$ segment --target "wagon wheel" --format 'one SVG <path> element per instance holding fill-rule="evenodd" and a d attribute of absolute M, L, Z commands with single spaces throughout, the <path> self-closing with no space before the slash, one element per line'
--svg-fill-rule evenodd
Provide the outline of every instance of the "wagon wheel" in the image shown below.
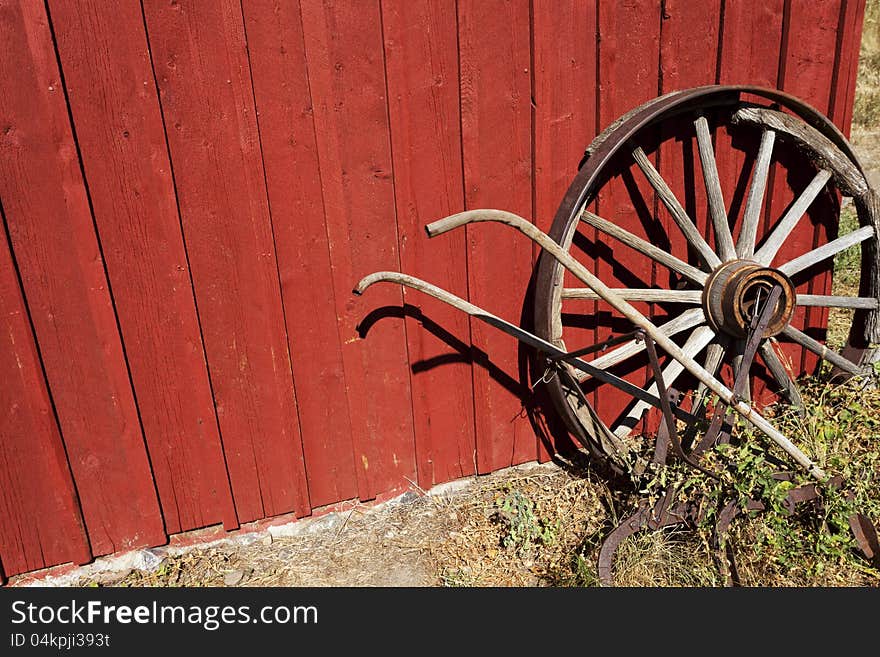
<path fill-rule="evenodd" d="M 796 379 L 804 353 L 846 375 L 860 373 L 880 341 L 877 200 L 844 136 L 818 112 L 786 94 L 758 88 L 714 86 L 673 93 L 651 101 L 620 118 L 594 140 L 555 217 L 550 234 L 563 251 L 595 272 L 613 292 L 655 320 L 648 332 L 657 342 L 673 340 L 680 349 L 663 363 L 663 382 L 683 393 L 682 404 L 695 415 L 706 408 L 708 388 L 733 388 L 752 317 L 774 287 L 779 298 L 745 381 L 750 383 L 734 400 L 751 405 L 750 390 L 765 389 L 786 403 L 801 404 Z M 589 374 L 568 365 L 547 383 L 548 395 L 571 433 L 614 470 L 623 472 L 633 460 L 628 451 L 646 449 L 633 435 L 649 405 L 640 399 L 603 405 L 606 393 Z M 608 296 L 569 278 L 558 258 L 543 253 L 534 290 L 536 335 L 568 352 L 632 327 L 610 309 Z M 646 372 L 645 343 L 633 340 L 606 350 L 590 362 L 593 366 L 613 372 L 656 395 L 656 386 Z M 853 313 L 847 341 L 838 352 L 800 328 L 807 312 L 825 328 L 829 308 Z M 833 257 L 847 249 L 860 250 L 861 273 L 859 288 L 832 296 L 825 288 Z M 838 196 L 851 197 L 860 227 L 835 237 Z M 685 181 L 673 191 L 662 173 L 667 152 L 679 153 Z M 718 160 L 744 160 L 734 184 L 719 178 Z M 618 225 L 632 220 L 641 210 L 643 230 L 642 237 Z M 692 376 L 694 360 L 713 378 L 701 382 Z M 770 194 L 783 201 L 768 212 Z M 620 203 L 625 185 L 633 205 Z M 619 221 L 610 221 L 607 212 L 617 212 Z M 751 421 L 763 420 L 757 407 Z M 615 285 L 607 276 L 627 282 Z"/>

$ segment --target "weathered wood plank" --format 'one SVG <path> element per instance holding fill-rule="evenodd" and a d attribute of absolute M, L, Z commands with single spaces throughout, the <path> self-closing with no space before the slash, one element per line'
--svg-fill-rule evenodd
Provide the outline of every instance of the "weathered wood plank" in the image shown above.
<path fill-rule="evenodd" d="M 461 141 L 457 19 L 454 3 L 437 0 L 421 3 L 397 0 L 382 3 L 382 12 L 390 124 L 401 269 L 463 297 L 467 296 L 467 248 L 464 231 L 428 243 L 423 225 L 438 218 L 464 210 Z M 406 317 L 408 353 L 412 372 L 413 411 L 419 484 L 424 488 L 474 473 L 475 432 L 472 369 L 469 361 L 470 329 L 467 317 L 430 297 L 409 298 L 404 288 L 404 299 L 418 308 L 418 315 Z"/>
<path fill-rule="evenodd" d="M 599 128 L 604 128 L 635 107 L 657 96 L 660 85 L 660 46 L 662 7 L 652 0 L 636 0 L 625 3 L 597 3 L 599 35 L 597 106 Z M 644 180 L 634 163 L 628 167 L 620 167 L 620 173 L 612 178 L 598 196 L 595 213 L 647 241 L 659 241 L 664 230 L 656 225 L 656 207 L 654 190 Z M 622 251 L 601 233 L 596 235 L 596 244 L 591 253 L 596 259 L 596 275 L 610 287 L 666 286 L 669 280 L 669 272 L 657 267 L 652 259 L 637 252 Z M 631 404 L 631 399 L 619 391 L 605 388 L 596 391 L 593 399 L 598 416 L 611 423 Z M 601 341 L 614 334 L 631 330 L 631 325 L 617 313 L 605 311 L 597 316 L 595 341 Z M 633 360 L 631 372 L 627 376 L 640 386 L 650 377 L 647 367 L 635 367 L 639 362 Z M 649 316 L 654 309 L 648 304 L 636 303 L 636 308 Z M 592 231 L 583 231 L 588 237 Z"/>
<path fill-rule="evenodd" d="M 165 542 L 165 531 L 102 259 L 83 179 L 48 21 L 43 3 L 5 3 L 0 6 L 0 180 L 0 193 L 13 249 L 77 490 L 93 553 L 97 555 Z"/>
<path fill-rule="evenodd" d="M 532 18 L 534 139 L 533 144 L 534 220 L 537 226 L 548 233 L 559 204 L 577 171 L 585 149 L 599 131 L 596 109 L 597 95 L 597 61 L 598 43 L 597 20 L 598 3 L 575 0 L 557 0 L 533 4 Z M 538 448 L 539 460 L 548 460 L 551 454 L 542 440 Z M 551 435 L 553 419 L 547 417 L 545 422 Z M 595 337 L 595 331 L 591 329 L 586 337 L 590 343 Z M 571 446 L 559 444 L 556 449 L 565 449 Z M 565 432 L 558 432 L 561 439 Z"/>
<path fill-rule="evenodd" d="M 827 295 L 814 295 L 805 294 L 798 295 L 796 301 L 797 305 L 812 306 L 850 308 L 872 309 L 877 309 L 880 304 L 876 298 L 870 297 L 858 297 Z"/>
<path fill-rule="evenodd" d="M 349 410 L 346 402 L 347 388 L 342 353 L 342 339 L 337 318 L 337 292 L 333 284 L 321 176 L 299 3 L 283 3 L 272 0 L 246 0 L 242 3 L 266 179 L 296 394 L 311 505 L 317 507 L 357 497 L 357 477 Z M 339 291 L 346 297 L 348 285 Z"/>
<path fill-rule="evenodd" d="M 343 357 L 360 498 L 370 499 L 381 493 L 407 486 L 417 477 L 406 327 L 398 318 L 382 316 L 398 314 L 403 298 L 400 289 L 380 290 L 368 300 L 353 299 L 343 294 L 363 275 L 382 269 L 399 270 L 400 266 L 384 69 L 380 8 L 376 5 L 329 4 L 310 0 L 301 3 L 306 52 L 322 180 L 333 287 L 337 292 L 336 309 L 343 346 Z M 370 316 L 382 321 L 371 322 L 363 340 L 359 339 L 358 324 Z"/>
<path fill-rule="evenodd" d="M 662 93 L 715 83 L 718 79 L 721 42 L 722 0 L 704 0 L 700 2 L 685 0 L 666 0 L 663 9 L 663 20 L 661 24 L 660 80 Z M 690 117 L 684 116 L 667 123 L 660 137 L 663 141 L 659 154 L 659 171 L 671 182 L 701 235 L 707 236 L 709 245 L 715 244 L 704 183 L 702 183 L 695 129 Z M 688 261 L 695 256 L 687 242 L 676 235 L 669 219 L 661 211 L 660 218 L 668 227 L 667 232 L 670 236 L 670 253 Z M 714 377 L 725 348 L 714 342 L 707 347 L 704 362 L 705 367 Z M 723 168 L 718 172 L 722 175 L 728 174 Z M 658 413 L 655 421 L 661 421 Z"/>
<path fill-rule="evenodd" d="M 795 201 L 787 210 L 768 236 L 764 239 L 759 250 L 754 255 L 757 262 L 769 266 L 773 261 L 784 241 L 794 229 L 809 207 L 827 183 L 831 176 L 830 170 L 824 169 L 818 172 L 810 183 L 800 194 Z"/>
<path fill-rule="evenodd" d="M 227 530 L 238 527 L 222 449 L 192 289 L 162 119 L 140 7 L 130 3 L 117 6 L 98 1 L 52 0 L 49 5 L 78 141 L 114 299 L 167 531 L 173 533 L 223 522 Z"/>
<path fill-rule="evenodd" d="M 835 59 L 842 0 L 829 0 L 819 3 L 802 0 L 790 0 L 785 41 L 782 56 L 779 88 L 803 99 L 821 112 L 828 114 L 834 93 Z M 833 237 L 839 206 L 837 197 L 827 193 L 821 195 L 806 212 L 810 223 L 804 222 L 780 250 L 777 257 L 780 262 L 788 260 Z M 793 321 L 796 326 L 823 340 L 828 318 L 827 308 L 811 308 L 797 311 Z M 829 260 L 825 269 L 797 287 L 797 293 L 826 294 L 830 292 L 832 264 Z M 793 196 L 787 191 L 781 199 L 778 194 L 772 203 L 773 215 L 778 216 Z M 817 362 L 811 353 L 803 352 L 800 359 L 801 371 L 813 371 Z M 812 172 L 805 172 L 801 175 L 789 176 L 785 182 L 805 185 Z M 787 186 L 780 180 L 775 186 L 781 191 Z M 818 167 L 835 169 L 818 163 Z"/>
<path fill-rule="evenodd" d="M 723 19 L 720 31 L 718 82 L 722 84 L 751 84 L 772 88 L 778 87 L 781 47 L 784 30 L 785 0 L 773 0 L 757 3 L 746 0 L 725 0 Z M 729 204 L 727 208 L 733 235 L 740 234 L 746 196 L 760 142 L 758 130 L 745 130 L 735 126 L 715 131 L 715 143 L 724 197 Z M 757 233 L 759 244 L 767 226 L 777 221 L 783 209 L 773 208 L 775 164 L 769 173 L 764 202 Z M 760 382 L 752 388 L 753 397 L 763 399 L 764 389 Z M 732 382 L 733 376 L 728 365 L 723 365 L 719 374 Z M 770 380 L 757 363 L 753 370 L 759 378 Z M 779 152 L 779 144 L 774 144 L 774 152 Z"/>
<path fill-rule="evenodd" d="M 26 308 L 7 240 L 4 233 L 0 238 L 0 375 L 4 379 L 0 389 L 0 491 L 0 578 L 67 562 L 84 563 L 92 558 L 66 456 L 52 406 Z"/>
<path fill-rule="evenodd" d="M 530 218 L 532 214 L 532 135 L 529 2 L 522 0 L 462 0 L 458 5 L 462 142 L 466 208 L 501 208 Z M 518 370 L 520 347 L 506 337 L 472 321 L 472 338 L 477 357 L 474 370 L 474 392 L 478 472 L 486 472 L 537 458 L 535 434 L 523 410 L 522 401 L 528 393 Z M 467 231 L 469 300 L 515 322 L 521 317 L 532 264 L 532 244 L 504 226 L 485 226 L 478 232 Z"/>
<path fill-rule="evenodd" d="M 876 228 L 872 226 L 864 226 L 849 233 L 824 244 L 779 266 L 779 270 L 787 275 L 792 276 L 817 264 L 856 244 L 860 243 L 868 239 L 876 239 Z"/>
<path fill-rule="evenodd" d="M 144 3 L 144 11 L 152 56 L 176 179 L 179 206 L 226 460 L 238 517 L 241 522 L 288 512 L 308 514 L 310 509 L 279 283 L 240 3 L 226 1 L 214 3 Z"/>

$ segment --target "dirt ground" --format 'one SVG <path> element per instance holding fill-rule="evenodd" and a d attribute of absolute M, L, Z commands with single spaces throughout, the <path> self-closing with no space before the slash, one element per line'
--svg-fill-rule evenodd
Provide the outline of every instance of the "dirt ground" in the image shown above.
<path fill-rule="evenodd" d="M 401 496 L 375 506 L 353 503 L 349 509 L 249 533 L 235 532 L 214 544 L 181 548 L 158 548 L 134 554 L 131 559 L 101 560 L 53 579 L 43 580 L 46 584 L 86 586 L 315 586 L 326 587 L 373 586 L 392 587 L 465 586 L 485 584 L 529 586 L 555 583 L 549 566 L 554 551 L 545 548 L 538 537 L 521 533 L 511 551 L 504 542 L 516 532 L 505 520 L 505 501 L 538 500 L 539 507 L 527 516 L 535 519 L 535 529 L 542 530 L 540 518 L 565 517 L 553 530 L 558 560 L 565 559 L 585 533 L 600 531 L 604 513 L 599 497 L 608 490 L 585 471 L 568 470 L 553 464 L 530 463 L 485 476 L 468 478 L 427 492 L 414 488 Z M 533 558 L 542 544 L 540 565 Z"/>

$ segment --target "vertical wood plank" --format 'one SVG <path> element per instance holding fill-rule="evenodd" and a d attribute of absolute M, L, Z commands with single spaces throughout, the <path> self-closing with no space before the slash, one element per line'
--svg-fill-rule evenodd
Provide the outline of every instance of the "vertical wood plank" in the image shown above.
<path fill-rule="evenodd" d="M 533 8 L 534 56 L 535 150 L 534 154 L 536 226 L 548 233 L 557 209 L 577 170 L 586 148 L 600 130 L 595 112 L 597 87 L 597 17 L 596 4 L 570 0 L 558 2 L 539 0 Z"/>
<path fill-rule="evenodd" d="M 342 339 L 337 320 L 336 298 L 331 271 L 320 170 L 299 5 L 271 0 L 244 0 L 243 9 L 269 199 L 295 383 L 310 496 L 313 507 L 357 497 L 357 482 L 342 353 Z M 340 291 L 347 296 L 349 285 Z"/>
<path fill-rule="evenodd" d="M 362 276 L 378 270 L 400 270 L 395 209 L 393 172 L 389 134 L 380 9 L 378 3 L 353 5 L 303 0 L 301 10 L 323 188 L 333 287 L 337 291 L 336 308 L 343 344 L 343 358 L 360 498 L 369 500 L 380 493 L 405 486 L 417 477 L 416 471 L 411 392 L 405 325 L 398 317 L 403 296 L 400 289 L 386 285 L 371 289 L 362 299 L 346 294 Z M 359 339 L 359 323 L 365 339 Z"/>
<path fill-rule="evenodd" d="M 718 81 L 722 84 L 751 84 L 772 88 L 777 88 L 784 26 L 785 0 L 758 3 L 753 3 L 746 0 L 724 0 L 721 31 Z M 750 139 L 735 131 L 719 130 L 715 135 L 719 173 L 734 239 L 738 234 L 754 160 L 758 152 L 759 138 Z M 765 196 L 763 214 L 764 220 L 759 224 L 758 237 L 759 243 L 768 221 L 775 221 L 778 217 L 771 219 L 774 190 L 773 181 L 775 170 L 771 169 Z M 764 385 L 759 381 L 751 390 L 753 397 L 761 399 L 764 393 Z M 780 143 L 777 139 L 774 152 L 778 155 Z M 798 374 L 798 363 L 794 363 L 794 374 Z"/>
<path fill-rule="evenodd" d="M 708 0 L 699 4 L 683 0 L 664 0 L 660 37 L 660 93 L 665 94 L 673 91 L 715 83 L 717 77 L 721 0 Z M 660 139 L 662 144 L 658 153 L 658 170 L 701 233 L 706 236 L 710 231 L 710 215 L 700 161 L 693 116 L 689 114 L 679 120 L 674 119 L 665 123 Z M 665 206 L 657 202 L 658 219 L 664 227 L 672 254 L 686 261 L 697 262 L 697 257 Z M 648 428 L 654 430 L 660 420 L 659 413 L 652 411 L 654 417 Z M 658 282 L 663 286 L 669 280 L 661 278 Z M 702 362 L 703 354 L 697 354 L 697 360 Z M 683 388 L 683 382 L 679 379 L 678 386 Z"/>
<path fill-rule="evenodd" d="M 269 212 L 240 3 L 229 0 L 215 3 L 175 2 L 169 4 L 152 1 L 144 3 L 147 31 L 177 186 L 178 199 L 216 407 L 238 519 L 242 522 L 293 511 L 300 515 L 310 513 L 310 508 Z"/>
<path fill-rule="evenodd" d="M 77 488 L 92 549 L 96 555 L 126 549 L 165 542 L 163 524 L 100 251 L 93 224 L 47 17 L 42 3 L 0 3 L 0 192 L 13 248 Z"/>
<path fill-rule="evenodd" d="M 858 64 L 865 11 L 865 0 L 843 0 L 840 21 L 838 28 L 838 45 L 834 67 L 836 74 L 830 116 L 845 135 L 849 138 L 851 128 L 853 107 L 858 73 Z"/>
<path fill-rule="evenodd" d="M 459 231 L 428 241 L 423 227 L 431 221 L 464 210 L 459 99 L 459 76 L 457 22 L 454 3 L 438 0 L 421 3 L 395 0 L 382 3 L 382 10 L 401 270 L 430 281 L 462 297 L 467 297 L 467 271 L 465 231 Z M 409 359 L 412 370 L 413 411 L 419 484 L 424 488 L 474 473 L 475 434 L 469 322 L 467 316 L 434 299 L 404 291 L 404 300 L 416 313 L 406 317 Z"/>
<path fill-rule="evenodd" d="M 709 0 L 700 4 L 682 0 L 665 0 L 661 28 L 660 82 L 662 94 L 698 86 L 713 84 L 717 78 L 720 20 L 722 0 Z M 704 236 L 709 232 L 709 213 L 693 121 L 689 118 L 671 123 L 667 133 L 662 136 L 666 143 L 659 156 L 659 170 Z M 669 236 L 673 254 L 688 261 L 688 244 L 663 204 L 658 204 L 660 217 Z"/>
<path fill-rule="evenodd" d="M 462 0 L 458 3 L 463 164 L 466 208 L 502 208 L 528 218 L 532 216 L 532 191 L 530 35 L 529 3 L 524 0 Z M 514 340 L 490 327 L 472 321 L 471 328 L 475 350 L 474 389 L 478 472 L 486 472 L 537 458 L 535 435 L 521 406 L 526 394 L 516 369 L 519 347 Z M 519 323 L 532 263 L 531 242 L 503 225 L 482 225 L 467 229 L 468 255 L 468 282 L 471 301 L 514 323 Z"/>
<path fill-rule="evenodd" d="M 53 0 L 49 5 L 77 137 L 132 376 L 167 531 L 173 533 L 222 522 L 229 530 L 237 525 L 204 356 L 161 117 L 140 6 L 131 2 L 117 5 L 90 1 Z"/>
<path fill-rule="evenodd" d="M 91 556 L 66 456 L 52 408 L 24 301 L 4 230 L 0 237 L 0 373 L 4 382 L 0 389 L 0 543 L 0 578 L 65 562 L 85 563 Z"/>
<path fill-rule="evenodd" d="M 599 2 L 599 124 L 602 129 L 628 111 L 657 96 L 659 84 L 661 6 L 653 0 L 633 0 L 613 7 Z M 598 213 L 605 218 L 650 241 L 659 240 L 658 232 L 654 227 L 654 194 L 631 160 L 622 173 L 612 178 L 597 198 Z M 651 287 L 655 277 L 655 267 L 650 259 L 599 234 L 596 248 L 598 277 L 612 287 Z M 596 411 L 610 426 L 633 401 L 632 397 L 616 389 L 605 386 L 596 394 Z M 597 339 L 602 340 L 612 335 L 632 330 L 632 326 L 606 304 L 599 304 Z M 643 386 L 648 376 L 647 368 L 634 369 L 630 380 Z M 651 314 L 651 305 L 640 303 L 635 305 L 642 313 Z M 668 284 L 668 270 L 657 269 L 657 276 Z M 625 366 L 630 369 L 639 363 L 639 359 L 632 359 Z"/>
<path fill-rule="evenodd" d="M 788 34 L 780 83 L 782 89 L 804 100 L 826 115 L 833 109 L 835 72 L 837 44 L 840 34 L 841 0 L 830 0 L 820 3 L 803 0 L 790 0 Z M 777 259 L 780 263 L 828 241 L 829 221 L 833 215 L 835 225 L 839 209 L 838 200 L 824 193 L 815 201 L 798 227 L 780 250 Z M 803 322 L 803 329 L 817 339 L 824 340 L 829 310 L 817 307 L 805 309 L 797 319 Z M 797 287 L 798 293 L 829 294 L 833 259 L 814 270 L 816 274 Z M 812 174 L 796 175 L 787 181 L 792 189 L 780 199 L 778 193 L 773 200 L 773 219 L 779 216 L 791 197 L 805 187 Z M 803 349 L 799 367 L 806 372 L 814 371 L 819 357 Z"/>
<path fill-rule="evenodd" d="M 744 0 L 724 0 L 718 80 L 720 84 L 749 84 L 776 89 L 778 82 L 783 32 L 784 0 L 774 0 L 757 4 Z M 738 142 L 739 153 L 733 150 L 730 132 L 723 131 L 716 135 L 719 173 L 735 240 L 738 233 L 738 223 L 741 213 L 754 157 L 757 152 L 758 141 L 748 144 L 748 152 L 744 153 L 745 146 Z M 766 192 L 768 200 L 772 194 L 772 180 Z M 769 201 L 765 205 L 765 216 L 769 216 Z"/>
<path fill-rule="evenodd" d="M 549 232 L 557 208 L 576 173 L 586 148 L 599 131 L 596 113 L 597 75 L 597 4 L 571 0 L 560 2 L 546 0 L 533 3 L 534 109 L 534 190 L 535 224 L 545 232 Z M 595 303 L 578 302 L 576 312 L 592 313 Z M 542 441 L 539 445 L 539 460 L 549 459 L 549 452 Z"/>

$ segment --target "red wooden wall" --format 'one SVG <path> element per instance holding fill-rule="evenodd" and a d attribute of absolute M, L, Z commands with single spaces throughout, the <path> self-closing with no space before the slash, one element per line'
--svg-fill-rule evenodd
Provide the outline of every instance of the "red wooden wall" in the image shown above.
<path fill-rule="evenodd" d="M 386 0 L 369 2 L 304 0 L 123 0 L 0 0 L 0 329 L 0 573 L 6 576 L 131 548 L 163 544 L 170 534 L 221 523 L 226 528 L 280 514 L 309 515 L 313 509 L 346 499 L 368 500 L 417 483 L 422 487 L 547 456 L 523 409 L 524 385 L 516 342 L 438 303 L 387 285 L 356 299 L 349 290 L 361 276 L 381 268 L 414 273 L 517 322 L 537 254 L 529 242 L 500 227 L 485 225 L 426 241 L 423 224 L 466 208 L 499 207 L 531 218 L 545 231 L 587 145 L 599 130 L 629 108 L 669 90 L 710 83 L 748 83 L 782 88 L 807 100 L 848 130 L 865 0 L 626 0 Z M 613 189 L 599 199 L 601 212 L 614 216 L 621 192 Z"/>

